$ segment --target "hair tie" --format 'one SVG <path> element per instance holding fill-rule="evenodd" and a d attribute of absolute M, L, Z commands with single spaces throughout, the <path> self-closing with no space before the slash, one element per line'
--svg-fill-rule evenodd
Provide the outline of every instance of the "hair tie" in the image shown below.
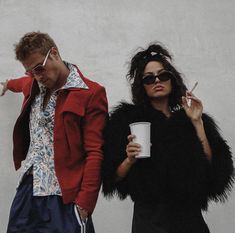
<path fill-rule="evenodd" d="M 151 52 L 146 54 L 143 58 L 143 59 L 150 58 L 157 55 L 164 56 L 162 53 L 158 52 L 151 51 Z"/>

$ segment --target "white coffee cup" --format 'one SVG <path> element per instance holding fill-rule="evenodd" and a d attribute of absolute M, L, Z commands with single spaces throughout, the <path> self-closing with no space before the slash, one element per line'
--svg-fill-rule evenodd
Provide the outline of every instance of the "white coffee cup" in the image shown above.
<path fill-rule="evenodd" d="M 150 136 L 150 129 L 151 123 L 149 122 L 136 122 L 129 125 L 130 127 L 131 134 L 135 136 L 136 137 L 132 140 L 135 142 L 141 145 L 141 150 L 138 156 L 135 157 L 138 158 L 149 158 L 151 155 L 150 151 L 151 147 Z"/>

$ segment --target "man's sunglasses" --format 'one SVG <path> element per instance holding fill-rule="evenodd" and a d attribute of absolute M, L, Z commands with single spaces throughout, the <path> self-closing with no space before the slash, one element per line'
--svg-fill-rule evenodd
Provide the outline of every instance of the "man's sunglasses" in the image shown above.
<path fill-rule="evenodd" d="M 48 59 L 49 55 L 51 51 L 51 48 L 47 53 L 45 58 L 42 64 L 40 64 L 33 68 L 32 70 L 26 71 L 26 74 L 29 75 L 34 76 L 38 76 L 42 75 L 45 71 L 45 66 Z"/>
<path fill-rule="evenodd" d="M 160 74 L 157 75 L 151 74 L 147 74 L 149 75 L 144 76 L 142 80 L 143 84 L 150 85 L 155 83 L 157 78 L 161 81 L 167 81 L 174 78 L 174 74 L 173 73 L 169 71 L 164 70 L 158 73 Z"/>

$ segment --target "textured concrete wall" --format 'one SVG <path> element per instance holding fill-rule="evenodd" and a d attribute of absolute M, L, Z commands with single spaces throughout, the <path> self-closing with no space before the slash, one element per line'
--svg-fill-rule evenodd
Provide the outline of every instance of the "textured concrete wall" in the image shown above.
<path fill-rule="evenodd" d="M 13 44 L 17 42 L 24 33 L 34 30 L 38 30 L 49 33 L 57 43 L 63 58 L 79 65 L 82 71 L 89 77 L 105 86 L 108 94 L 110 108 L 122 99 L 129 99 L 129 88 L 125 80 L 127 69 L 127 63 L 135 50 L 139 46 L 146 46 L 151 42 L 157 40 L 163 42 L 174 55 L 175 64 L 185 76 L 186 83 L 190 88 L 197 79 L 200 84 L 194 93 L 203 100 L 205 110 L 215 116 L 226 138 L 234 151 L 235 147 L 234 120 L 235 108 L 234 95 L 235 83 L 234 79 L 235 49 L 235 31 L 234 24 L 235 16 L 234 12 L 235 4 L 234 0 L 167 0 L 163 1 L 157 0 L 91 0 L 87 1 L 81 0 L 54 1 L 50 0 L 0 0 L 0 81 L 22 75 L 24 71 L 21 65 L 14 58 Z M 9 210 L 15 191 L 18 175 L 13 169 L 12 154 L 12 131 L 15 120 L 20 110 L 21 96 L 16 94 L 8 93 L 0 99 L 0 228 L 0 232 L 5 232 Z M 97 233 L 125 233 L 130 232 L 132 213 L 132 204 L 129 200 L 121 202 L 116 199 L 107 201 L 100 195 L 94 215 L 94 221 Z M 233 193 L 226 204 L 211 204 L 209 209 L 205 216 L 212 233 L 233 233 L 235 228 L 234 218 L 235 212 L 235 194 Z"/>

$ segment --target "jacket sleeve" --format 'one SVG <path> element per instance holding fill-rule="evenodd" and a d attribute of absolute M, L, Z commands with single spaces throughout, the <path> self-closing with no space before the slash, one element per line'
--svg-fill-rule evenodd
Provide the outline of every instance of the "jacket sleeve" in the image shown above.
<path fill-rule="evenodd" d="M 232 154 L 226 140 L 224 140 L 220 134 L 218 127 L 212 118 L 204 113 L 203 120 L 206 133 L 210 146 L 212 150 L 211 171 L 210 189 L 209 190 L 210 194 L 210 198 L 216 201 L 223 201 L 227 198 L 227 194 L 231 191 L 234 178 L 234 169 L 232 157 Z"/>
<path fill-rule="evenodd" d="M 85 168 L 84 166 L 83 178 L 80 191 L 79 191 L 75 201 L 78 205 L 86 209 L 90 213 L 92 213 L 95 207 L 98 195 L 100 189 L 101 179 L 101 166 L 103 158 L 102 146 L 103 144 L 103 139 L 102 135 L 104 126 L 107 118 L 107 113 L 108 109 L 106 95 L 104 87 L 99 86 L 93 93 L 89 101 L 83 121 L 82 128 L 83 139 L 84 149 L 86 155 Z"/>
<path fill-rule="evenodd" d="M 24 94 L 24 89 L 28 83 L 32 82 L 32 78 L 29 76 L 24 76 L 16 79 L 10 79 L 7 84 L 7 89 L 13 92 L 20 93 L 18 92 L 23 92 Z"/>
<path fill-rule="evenodd" d="M 111 115 L 107 125 L 106 126 L 104 132 L 104 141 L 105 139 L 104 148 L 104 158 L 102 172 L 102 182 L 103 180 L 102 191 L 105 197 L 111 197 L 115 194 L 117 194 L 121 200 L 127 197 L 128 191 L 128 184 L 127 180 L 128 175 L 123 179 L 117 182 L 116 179 L 116 171 L 118 167 L 126 157 L 126 146 L 128 142 L 127 137 L 130 133 L 127 120 L 124 114 L 125 108 L 120 107 L 118 110 L 116 107 L 115 113 Z"/>

